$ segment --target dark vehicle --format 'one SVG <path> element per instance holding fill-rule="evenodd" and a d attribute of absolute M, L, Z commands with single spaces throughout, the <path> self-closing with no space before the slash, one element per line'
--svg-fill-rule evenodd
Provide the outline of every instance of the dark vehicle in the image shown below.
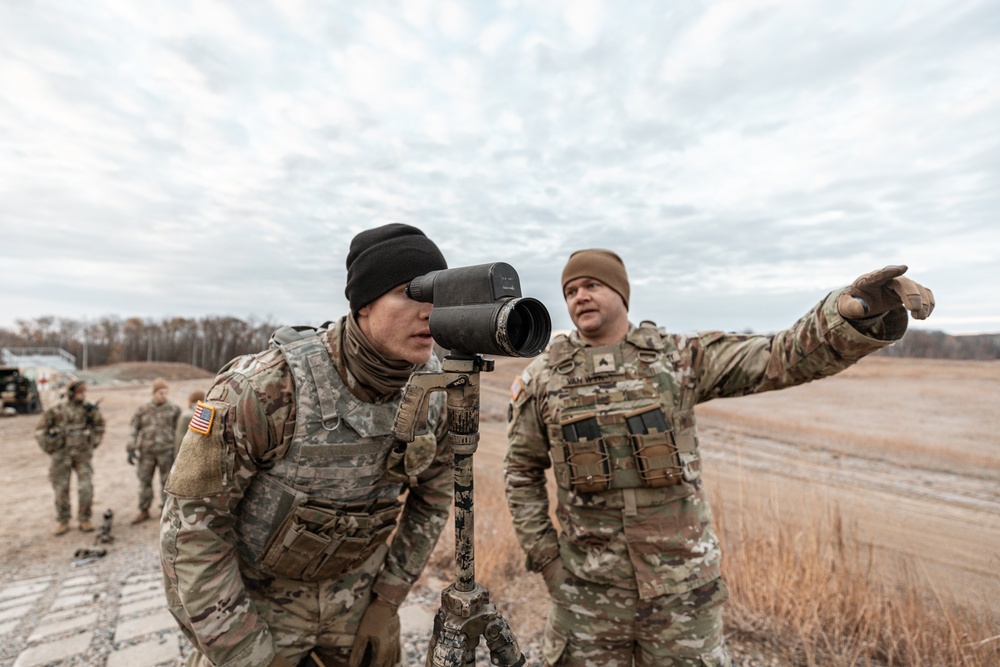
<path fill-rule="evenodd" d="M 19 414 L 37 414 L 43 411 L 37 387 L 34 381 L 24 376 L 18 367 L 0 366 L 0 413 L 7 412 L 11 408 Z"/>

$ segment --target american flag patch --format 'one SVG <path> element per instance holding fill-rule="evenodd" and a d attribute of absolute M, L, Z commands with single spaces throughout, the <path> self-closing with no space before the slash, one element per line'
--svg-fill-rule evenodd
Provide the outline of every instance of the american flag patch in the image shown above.
<path fill-rule="evenodd" d="M 515 377 L 510 389 L 512 398 L 512 400 L 516 400 L 520 394 L 523 389 L 523 387 L 519 377 Z"/>
<path fill-rule="evenodd" d="M 194 411 L 194 414 L 189 425 L 189 429 L 195 432 L 206 435 L 210 433 L 211 427 L 214 420 L 215 408 L 199 401 Z"/>

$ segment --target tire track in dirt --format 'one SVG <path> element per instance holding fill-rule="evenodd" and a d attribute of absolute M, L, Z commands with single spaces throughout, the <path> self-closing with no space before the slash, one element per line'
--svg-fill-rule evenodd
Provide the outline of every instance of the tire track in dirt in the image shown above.
<path fill-rule="evenodd" d="M 1000 485 L 993 479 L 904 465 L 883 459 L 854 454 L 849 455 L 740 431 L 736 426 L 717 427 L 703 423 L 698 426 L 709 487 L 721 493 L 725 506 L 737 505 L 746 516 L 749 508 L 770 502 L 784 518 L 792 517 L 800 524 L 808 525 L 822 518 L 825 510 L 836 509 L 844 519 L 848 536 L 863 544 L 873 544 L 897 577 L 917 580 L 941 596 L 976 601 L 1000 614 L 1000 590 L 995 573 L 1000 565 Z"/>

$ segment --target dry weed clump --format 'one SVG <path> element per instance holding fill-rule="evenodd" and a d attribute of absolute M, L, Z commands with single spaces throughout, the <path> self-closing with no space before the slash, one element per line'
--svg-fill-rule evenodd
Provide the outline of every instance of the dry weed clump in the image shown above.
<path fill-rule="evenodd" d="M 743 507 L 730 514 L 717 497 L 718 528 L 723 542 L 724 576 L 733 595 L 727 611 L 727 625 L 731 633 L 774 646 L 797 665 L 827 665 L 923 667 L 939 666 L 994 667 L 1000 663 L 1000 640 L 987 612 L 944 599 L 930 580 L 913 571 L 912 564 L 903 563 L 905 577 L 883 577 L 885 565 L 878 562 L 873 547 L 855 541 L 846 531 L 837 508 L 817 517 L 810 529 L 802 530 L 776 516 L 747 517 Z M 894 586 L 890 580 L 905 582 Z"/>

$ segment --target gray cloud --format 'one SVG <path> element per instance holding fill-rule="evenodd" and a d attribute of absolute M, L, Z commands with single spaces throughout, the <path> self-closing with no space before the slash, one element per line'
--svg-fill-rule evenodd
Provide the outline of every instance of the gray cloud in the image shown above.
<path fill-rule="evenodd" d="M 625 256 L 633 282 L 632 315 L 684 330 L 715 328 L 773 330 L 791 323 L 826 291 L 885 263 L 904 262 L 938 294 L 939 308 L 925 326 L 953 331 L 1000 330 L 1000 298 L 980 286 L 1000 279 L 1000 232 L 994 231 L 1000 176 L 1000 34 L 995 2 L 796 5 L 742 3 L 601 5 L 591 17 L 581 5 L 460 6 L 461 17 L 441 6 L 388 2 L 335 8 L 256 1 L 235 6 L 180 3 L 163 13 L 99 3 L 43 10 L 29 3 L 0 4 L 0 261 L 18 268 L 17 289 L 0 294 L 0 326 L 45 313 L 60 316 L 272 315 L 283 322 L 323 321 L 343 310 L 344 255 L 354 233 L 396 219 L 418 225 L 439 242 L 452 266 L 506 260 L 518 268 L 525 291 L 546 301 L 558 328 L 569 327 L 558 287 L 562 263 L 576 247 L 611 247 Z"/>

